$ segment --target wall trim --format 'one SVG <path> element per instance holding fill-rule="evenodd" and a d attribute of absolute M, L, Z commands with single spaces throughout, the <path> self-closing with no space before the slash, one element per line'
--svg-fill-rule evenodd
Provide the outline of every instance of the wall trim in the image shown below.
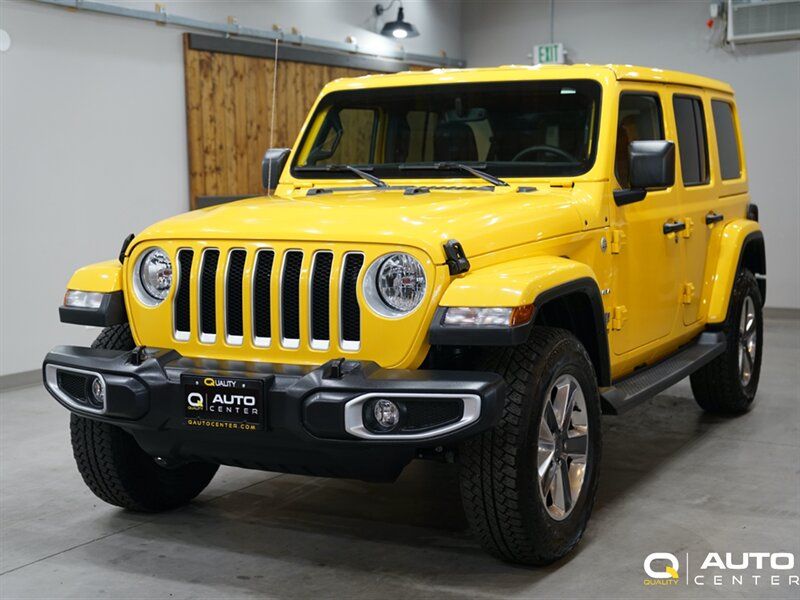
<path fill-rule="evenodd" d="M 420 63 L 403 60 L 316 48 L 303 47 L 284 44 L 278 46 L 278 61 L 290 61 L 358 69 L 376 72 L 393 73 L 408 70 L 413 66 L 420 66 Z M 189 49 L 194 50 L 233 54 L 273 60 L 275 55 L 275 45 L 269 43 L 193 33 L 187 33 Z"/>
<path fill-rule="evenodd" d="M 170 13 L 165 5 L 156 3 L 155 10 L 147 10 L 92 0 L 33 0 L 40 3 L 69 9 L 79 12 L 88 11 L 118 17 L 136 19 L 198 31 L 214 32 L 228 37 L 233 36 L 263 40 L 274 43 L 276 40 L 282 43 L 329 51 L 333 50 L 364 57 L 372 57 L 376 55 L 360 49 L 355 41 L 349 42 L 338 42 L 305 36 L 280 30 L 265 30 L 241 25 L 236 22 L 218 23 Z M 403 48 L 393 49 L 386 48 L 379 56 L 391 59 L 397 59 L 413 64 L 421 64 L 433 66 L 465 67 L 465 60 L 449 57 L 443 54 L 437 56 L 404 52 Z"/>
<path fill-rule="evenodd" d="M 0 376 L 0 391 L 4 392 L 18 388 L 32 386 L 41 383 L 42 379 L 42 373 L 40 369 L 9 374 Z"/>

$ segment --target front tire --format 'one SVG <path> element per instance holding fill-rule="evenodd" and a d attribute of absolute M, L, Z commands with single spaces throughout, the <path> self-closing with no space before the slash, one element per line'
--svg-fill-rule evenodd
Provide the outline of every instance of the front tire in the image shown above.
<path fill-rule="evenodd" d="M 763 328 L 762 298 L 756 279 L 750 271 L 743 271 L 737 276 L 731 296 L 729 312 L 723 330 L 726 336 L 727 347 L 724 353 L 691 375 L 691 387 L 696 401 L 705 411 L 720 414 L 742 414 L 750 409 L 755 397 L 759 380 L 762 356 Z"/>
<path fill-rule="evenodd" d="M 189 502 L 207 486 L 217 471 L 218 465 L 199 462 L 188 463 L 170 468 L 161 466 L 149 455 L 142 450 L 132 435 L 117 426 L 72 414 L 70 422 L 71 440 L 75 460 L 79 471 L 85 483 L 96 496 L 107 503 L 127 509 L 144 512 L 155 512 L 179 507 Z M 135 346 L 128 324 L 105 327 L 91 347 L 118 350 L 131 350 Z"/>
<path fill-rule="evenodd" d="M 507 397 L 501 420 L 495 428 L 464 443 L 460 449 L 460 476 L 462 501 L 472 529 L 482 545 L 491 554 L 509 562 L 533 565 L 549 564 L 568 554 L 582 537 L 596 496 L 601 448 L 600 403 L 594 370 L 585 349 L 573 335 L 561 329 L 535 327 L 527 344 L 494 352 L 483 368 L 503 374 L 507 388 Z"/>
<path fill-rule="evenodd" d="M 112 505 L 139 512 L 156 512 L 172 509 L 186 504 L 199 494 L 209 483 L 218 469 L 218 465 L 196 462 L 170 468 L 159 466 L 152 457 L 143 451 L 132 436 L 118 427 L 72 414 L 70 423 L 71 437 L 74 457 L 79 471 L 85 483 L 98 498 Z"/>

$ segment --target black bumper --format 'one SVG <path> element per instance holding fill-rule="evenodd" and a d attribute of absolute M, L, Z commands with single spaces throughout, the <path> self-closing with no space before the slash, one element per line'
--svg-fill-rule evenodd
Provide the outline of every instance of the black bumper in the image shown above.
<path fill-rule="evenodd" d="M 495 373 L 382 369 L 372 362 L 332 361 L 318 368 L 260 363 L 248 363 L 184 358 L 175 351 L 150 349 L 138 353 L 67 346 L 55 347 L 44 359 L 43 373 L 47 390 L 72 413 L 117 425 L 131 433 L 146 452 L 169 461 L 202 460 L 250 468 L 322 476 L 346 477 L 373 480 L 393 480 L 413 457 L 440 452 L 495 425 L 502 410 L 505 392 L 503 380 Z M 240 378 L 262 382 L 265 414 L 262 428 L 254 431 L 228 430 L 217 427 L 198 427 L 187 424 L 185 388 L 181 381 L 182 375 Z M 444 398 L 464 404 L 460 419 L 443 426 L 394 434 L 401 439 L 387 439 L 376 433 L 351 427 L 355 409 L 365 397 L 380 397 L 381 393 L 400 400 L 419 414 L 431 414 L 426 402 Z M 64 371 L 75 373 L 87 372 L 102 376 L 106 391 L 105 407 L 81 404 L 62 388 Z"/>

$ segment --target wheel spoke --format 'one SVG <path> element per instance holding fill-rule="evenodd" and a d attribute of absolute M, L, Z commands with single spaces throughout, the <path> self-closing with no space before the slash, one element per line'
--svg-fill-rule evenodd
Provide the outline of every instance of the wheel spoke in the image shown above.
<path fill-rule="evenodd" d="M 743 367 L 742 376 L 745 382 L 749 382 L 752 372 L 752 367 L 753 367 L 749 353 L 746 350 L 741 353 L 743 358 Z"/>
<path fill-rule="evenodd" d="M 557 425 L 559 430 L 563 429 L 568 408 L 571 397 L 571 385 L 568 381 L 560 385 L 557 385 L 555 397 L 553 400 L 553 406 L 557 420 Z"/>
<path fill-rule="evenodd" d="M 543 450 L 540 445 L 538 456 L 538 472 L 541 479 L 545 479 L 544 478 L 551 466 L 553 462 L 554 454 L 554 450 Z"/>
<path fill-rule="evenodd" d="M 739 328 L 740 336 L 744 334 L 747 328 L 748 312 L 749 312 L 747 302 L 748 298 L 746 297 L 743 302 L 741 311 Z"/>
<path fill-rule="evenodd" d="M 740 346 L 738 350 L 738 367 L 740 375 L 741 376 L 743 377 L 744 367 L 744 356 L 745 352 L 743 347 Z"/>
<path fill-rule="evenodd" d="M 549 493 L 553 492 L 554 483 L 557 478 L 557 471 L 558 473 L 557 465 L 552 461 L 551 461 L 548 468 L 541 478 L 541 489 L 543 498 L 546 498 Z M 552 495 L 554 499 L 554 493 Z"/>
<path fill-rule="evenodd" d="M 565 513 L 567 508 L 565 493 L 565 485 L 568 486 L 568 480 L 563 469 L 559 465 L 555 464 L 553 470 L 555 475 L 553 481 L 553 485 L 554 487 L 552 496 L 554 507 L 558 509 L 560 512 Z"/>
<path fill-rule="evenodd" d="M 548 397 L 545 401 L 544 412 L 544 420 L 549 431 L 552 434 L 558 433 L 560 430 L 557 417 L 555 413 L 554 408 Z"/>

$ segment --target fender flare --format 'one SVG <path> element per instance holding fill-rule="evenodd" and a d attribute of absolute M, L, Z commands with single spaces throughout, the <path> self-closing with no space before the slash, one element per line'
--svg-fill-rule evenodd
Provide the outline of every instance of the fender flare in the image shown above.
<path fill-rule="evenodd" d="M 710 325 L 722 324 L 727 319 L 730 299 L 737 274 L 745 266 L 751 269 L 759 278 L 759 287 L 762 293 L 762 301 L 766 300 L 766 263 L 763 233 L 757 222 L 741 219 L 727 225 L 722 234 L 719 253 L 713 276 L 713 286 L 709 294 L 707 321 Z"/>
<path fill-rule="evenodd" d="M 575 332 L 588 352 L 596 369 L 598 382 L 601 386 L 610 384 L 610 358 L 604 309 L 599 286 L 592 270 L 588 265 L 562 257 L 550 256 L 538 256 L 499 264 L 470 272 L 454 280 L 443 295 L 429 330 L 429 344 L 434 345 L 506 346 L 525 343 L 544 306 L 560 299 L 583 297 L 590 307 L 591 319 L 584 321 L 590 331 Z M 447 307 L 516 307 L 534 305 L 534 315 L 529 323 L 510 327 L 480 327 L 468 328 L 443 325 Z"/>

